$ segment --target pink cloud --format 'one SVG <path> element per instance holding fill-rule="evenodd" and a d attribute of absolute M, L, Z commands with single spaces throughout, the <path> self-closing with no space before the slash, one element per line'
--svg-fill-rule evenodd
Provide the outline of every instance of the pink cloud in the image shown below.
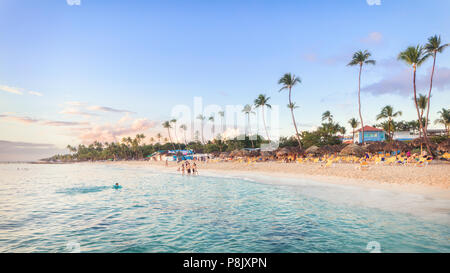
<path fill-rule="evenodd" d="M 95 141 L 104 142 L 115 142 L 120 141 L 122 137 L 133 136 L 137 134 L 144 133 L 149 129 L 155 127 L 157 123 L 144 118 L 134 120 L 131 124 L 125 125 L 120 121 L 115 124 L 111 124 L 97 125 L 91 127 L 87 127 L 83 128 L 73 129 L 73 131 L 84 144 L 89 144 Z"/>

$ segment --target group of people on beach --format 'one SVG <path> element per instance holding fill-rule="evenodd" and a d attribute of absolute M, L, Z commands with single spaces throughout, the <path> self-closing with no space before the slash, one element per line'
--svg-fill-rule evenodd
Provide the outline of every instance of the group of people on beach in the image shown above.
<path fill-rule="evenodd" d="M 184 174 L 191 175 L 198 175 L 198 169 L 196 164 L 194 161 L 192 164 L 188 161 L 184 161 L 178 169 L 178 171 L 181 171 L 182 175 L 186 175 Z"/>

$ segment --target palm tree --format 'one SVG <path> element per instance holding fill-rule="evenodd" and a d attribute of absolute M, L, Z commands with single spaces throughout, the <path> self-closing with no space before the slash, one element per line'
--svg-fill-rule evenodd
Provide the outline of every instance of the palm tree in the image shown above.
<path fill-rule="evenodd" d="M 252 106 L 248 104 L 246 105 L 245 105 L 242 111 L 246 116 L 247 114 L 247 119 L 246 136 L 248 135 L 251 142 L 252 148 L 254 148 L 254 144 L 251 136 L 250 135 L 250 114 L 254 114 L 256 112 L 252 111 Z"/>
<path fill-rule="evenodd" d="M 450 109 L 441 108 L 443 109 L 437 113 L 441 114 L 439 119 L 435 120 L 435 124 L 441 124 L 445 126 L 445 129 L 447 133 L 447 136 L 449 136 L 450 126 Z"/>
<path fill-rule="evenodd" d="M 355 129 L 359 126 L 359 123 L 356 118 L 351 118 L 348 122 L 352 128 L 352 135 L 353 133 L 352 141 L 354 142 L 355 133 Z"/>
<path fill-rule="evenodd" d="M 200 114 L 200 115 L 197 116 L 197 120 L 198 118 L 201 122 L 201 133 L 202 143 L 205 144 L 204 140 L 203 129 L 204 125 L 204 121 L 206 118 L 206 117 Z"/>
<path fill-rule="evenodd" d="M 332 123 L 333 119 L 333 116 L 330 111 L 327 110 L 327 111 L 322 114 L 322 121 L 328 120 L 327 121 L 329 122 L 327 123 Z"/>
<path fill-rule="evenodd" d="M 184 140 L 186 146 L 187 144 L 187 140 L 186 136 L 187 126 L 185 124 L 181 124 L 183 125 L 180 125 L 180 129 L 182 129 L 184 133 Z"/>
<path fill-rule="evenodd" d="M 427 107 L 427 111 L 425 127 L 425 131 L 427 131 L 429 116 L 430 105 L 432 86 L 433 88 L 433 79 L 435 68 L 436 63 L 437 53 L 442 53 L 446 47 L 450 45 L 450 44 L 447 44 L 441 45 L 441 37 L 436 35 L 434 35 L 428 39 L 428 43 L 425 45 L 425 49 L 427 53 L 432 55 L 433 57 L 433 63 L 431 76 L 430 81 L 430 85 L 427 102 L 428 103 Z"/>
<path fill-rule="evenodd" d="M 420 110 L 420 119 L 423 120 L 423 116 L 424 112 L 427 107 L 427 100 L 428 100 L 426 96 L 422 94 L 419 94 L 419 97 L 417 99 L 417 104 Z M 426 120 L 425 119 L 425 123 L 424 127 L 427 128 Z M 420 132 L 420 138 L 422 138 L 422 132 Z"/>
<path fill-rule="evenodd" d="M 66 145 L 68 146 L 66 148 L 72 153 L 76 153 L 77 152 L 77 148 L 70 145 Z"/>
<path fill-rule="evenodd" d="M 179 148 L 180 151 L 181 149 L 181 148 L 177 135 L 177 119 L 174 119 L 170 120 L 170 123 L 174 125 L 173 127 L 174 131 L 175 139 L 177 144 Z"/>
<path fill-rule="evenodd" d="M 213 140 L 215 137 L 215 123 L 214 125 L 215 120 L 214 115 L 212 115 L 207 119 L 210 121 L 211 121 L 212 125 L 211 129 L 212 135 Z"/>
<path fill-rule="evenodd" d="M 371 57 L 371 53 L 366 50 L 364 52 L 360 51 L 354 53 L 352 60 L 348 65 L 349 66 L 354 66 L 359 65 L 359 74 L 358 93 L 358 97 L 359 113 L 362 130 L 362 143 L 364 143 L 364 124 L 361 112 L 361 102 L 360 98 L 361 80 L 362 68 L 364 64 L 370 64 L 374 65 L 376 64 L 375 60 L 369 59 Z"/>
<path fill-rule="evenodd" d="M 169 138 L 174 150 L 176 150 L 176 149 L 171 137 L 170 130 L 172 128 L 171 123 L 170 121 L 165 121 L 162 125 L 163 127 L 167 129 Z"/>
<path fill-rule="evenodd" d="M 282 84 L 283 85 L 279 92 L 286 89 L 289 91 L 289 101 L 288 108 L 290 108 L 292 119 L 294 126 L 296 134 L 296 137 L 300 148 L 302 147 L 299 134 L 296 123 L 294 113 L 295 104 L 291 101 L 291 91 L 294 86 L 301 83 L 301 79 L 290 73 L 285 73 L 282 78 L 279 79 L 278 84 Z"/>
<path fill-rule="evenodd" d="M 430 55 L 425 50 L 421 45 L 417 45 L 416 47 L 412 46 L 409 47 L 398 55 L 398 59 L 403 61 L 413 67 L 413 86 L 414 100 L 420 127 L 420 129 L 423 133 L 425 141 L 426 146 L 429 154 L 431 155 L 431 149 L 429 144 L 427 135 L 422 122 L 417 101 L 416 82 L 416 71 L 419 66 L 423 64 Z"/>
<path fill-rule="evenodd" d="M 378 114 L 376 118 L 377 120 L 384 119 L 388 118 L 388 137 L 389 135 L 390 139 L 393 139 L 393 132 L 391 136 L 391 134 L 394 130 L 394 125 L 393 127 L 392 119 L 403 114 L 402 113 L 401 111 L 394 112 L 394 108 L 392 106 L 388 105 L 384 107 L 383 107 L 380 114 Z"/>
<path fill-rule="evenodd" d="M 221 133 L 225 132 L 224 131 L 224 122 L 225 112 L 223 111 L 219 111 L 218 113 L 221 118 Z"/>
<path fill-rule="evenodd" d="M 266 134 L 269 141 L 270 142 L 271 142 L 269 134 L 267 130 L 266 124 L 265 121 L 264 108 L 265 106 L 269 108 L 270 110 L 271 106 L 271 105 L 267 103 L 269 101 L 270 97 L 266 97 L 266 95 L 262 94 L 260 94 L 256 100 L 255 98 L 254 104 L 256 108 L 257 108 L 261 107 L 262 111 L 263 124 L 265 129 Z"/>
<path fill-rule="evenodd" d="M 159 133 L 155 136 L 158 138 L 158 143 L 162 142 L 161 141 L 162 135 L 163 134 Z"/>

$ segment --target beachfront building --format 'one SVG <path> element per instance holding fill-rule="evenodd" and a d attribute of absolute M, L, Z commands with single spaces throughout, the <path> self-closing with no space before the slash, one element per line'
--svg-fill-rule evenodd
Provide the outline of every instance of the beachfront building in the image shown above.
<path fill-rule="evenodd" d="M 369 126 L 364 126 L 364 141 L 367 142 L 371 142 L 384 141 L 386 140 L 386 136 L 385 132 L 381 129 Z M 355 132 L 355 136 L 354 143 L 361 143 L 362 141 L 362 129 L 360 129 Z"/>
<path fill-rule="evenodd" d="M 410 141 L 421 137 L 421 135 L 419 131 L 415 131 L 411 130 L 412 131 L 400 131 L 394 132 L 393 137 L 394 140 L 403 141 Z M 442 129 L 428 129 L 426 134 L 430 137 L 437 136 L 444 136 L 446 135 L 446 131 Z"/>
<path fill-rule="evenodd" d="M 420 135 L 418 132 L 410 131 L 397 131 L 393 133 L 393 139 L 399 141 L 409 141 L 420 137 Z"/>

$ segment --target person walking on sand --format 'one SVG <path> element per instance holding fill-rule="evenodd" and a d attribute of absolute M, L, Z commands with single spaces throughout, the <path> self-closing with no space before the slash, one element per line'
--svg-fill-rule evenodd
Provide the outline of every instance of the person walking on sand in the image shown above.
<path fill-rule="evenodd" d="M 165 164 L 166 167 L 168 167 L 168 159 L 166 159 Z"/>

